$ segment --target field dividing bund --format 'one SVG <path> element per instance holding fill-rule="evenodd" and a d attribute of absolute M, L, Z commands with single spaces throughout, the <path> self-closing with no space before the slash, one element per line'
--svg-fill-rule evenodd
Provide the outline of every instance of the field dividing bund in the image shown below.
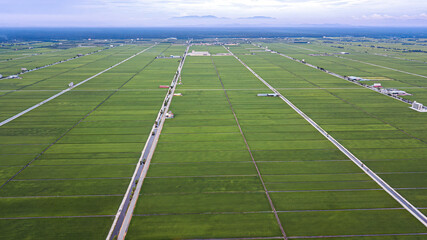
<path fill-rule="evenodd" d="M 174 98 L 171 108 L 176 117 L 166 121 L 155 152 L 127 235 L 127 239 L 284 239 L 247 148 L 225 94 L 225 89 L 242 130 L 288 239 L 297 238 L 304 239 L 351 236 L 356 239 L 366 235 L 375 235 L 379 239 L 386 239 L 392 235 L 400 235 L 401 239 L 416 238 L 426 233 L 423 226 L 328 140 L 279 98 L 257 97 L 257 93 L 269 93 L 269 89 L 232 56 L 193 57 L 189 56 L 183 69 L 182 84 L 176 88 L 183 95 Z M 227 52 L 220 47 L 208 46 L 210 52 Z M 193 46 L 192 49 L 206 49 L 206 46 Z M 215 66 L 224 86 L 223 90 Z M 273 72 L 270 65 L 268 72 Z"/>
<path fill-rule="evenodd" d="M 388 234 L 392 232 L 398 234 L 402 232 L 411 233 L 411 231 L 425 233 L 425 228 L 407 212 L 403 218 L 402 206 L 389 200 L 395 201 L 383 191 L 373 190 L 378 189 L 378 185 L 372 180 L 357 180 L 352 177 L 360 177 L 365 176 L 369 179 L 357 166 L 350 162 L 357 169 L 351 174 L 343 167 L 349 163 L 345 156 L 335 160 L 331 158 L 320 161 L 304 161 L 304 164 L 297 162 L 298 158 L 310 156 L 308 151 L 300 155 L 295 152 L 288 152 L 291 156 L 285 157 L 288 161 L 278 161 L 278 155 L 274 153 L 264 152 L 262 163 L 273 168 L 267 173 L 280 175 L 290 171 L 290 166 L 295 166 L 297 175 L 285 178 L 277 176 L 265 176 L 267 187 L 273 187 L 273 194 L 277 191 L 278 195 L 272 195 L 273 201 L 283 202 L 288 204 L 275 204 L 279 213 L 283 214 L 282 222 L 288 237 L 292 238 L 296 235 L 317 237 L 333 235 L 339 236 L 344 235 L 360 235 L 372 233 L 379 234 Z M 264 142 L 254 145 L 249 138 L 249 145 L 254 149 L 263 148 L 278 151 L 286 149 L 288 144 L 294 148 L 301 148 L 296 141 L 283 143 L 270 141 L 272 136 L 279 137 L 279 131 L 289 131 L 282 127 L 276 126 L 260 127 L 248 129 L 259 132 L 268 131 L 268 127 L 273 129 Z M 274 80 L 273 76 L 284 75 L 286 80 L 288 79 L 286 73 L 261 60 L 260 56 L 249 56 L 241 54 L 241 58 L 251 59 L 250 63 L 258 69 L 263 69 L 262 73 Z M 402 217 L 401 221 L 412 222 L 418 231 L 411 227 L 404 227 L 396 228 L 396 222 L 387 219 L 397 213 L 392 211 L 392 205 L 396 206 Z M 301 90 L 291 96 L 297 96 L 305 91 L 307 96 L 314 93 L 310 90 Z M 378 221 L 370 227 L 364 222 L 364 218 Z M 290 77 L 290 84 L 297 84 L 297 78 Z M 368 201 L 362 200 L 365 194 L 371 195 Z M 380 202 L 384 202 L 384 206 L 373 206 Z M 282 84 L 287 83 L 283 80 L 275 82 Z M 306 196 L 302 198 L 293 198 L 297 195 Z M 263 167 L 260 162 L 261 172 L 264 176 Z M 280 213 L 284 208 L 288 208 L 287 212 Z M 294 129 L 303 129 L 303 124 Z M 307 172 L 311 172 L 311 178 L 317 176 L 311 180 Z M 305 82 L 301 80 L 301 86 L 305 86 Z M 322 154 L 317 154 L 311 157 L 317 156 L 321 158 Z M 254 157 L 259 163 L 259 155 Z M 345 181 L 337 179 L 345 176 Z M 365 188 L 358 184 L 367 184 Z M 243 124 L 243 131 L 248 130 Z M 335 226 L 334 230 L 327 225 Z M 316 209 L 325 211 L 310 211 Z M 365 203 L 372 206 L 367 208 Z M 319 172 L 324 174 L 316 176 Z M 420 208 L 424 205 L 417 204 Z M 285 92 L 293 92 L 293 89 Z M 331 106 L 327 109 L 331 112 Z M 273 124 L 270 120 L 267 124 Z M 330 191 L 333 189 L 341 191 Z M 352 199 L 351 203 L 346 201 Z M 359 171 L 362 175 L 356 174 Z M 268 180 L 272 181 L 271 186 Z M 297 185 L 295 181 L 300 181 Z M 346 211 L 344 205 L 348 207 Z M 322 220 L 322 224 L 317 222 Z M 322 102 L 321 98 L 317 100 Z M 287 118 L 281 120 L 287 121 Z M 265 139 L 257 137 L 260 140 Z M 312 189 L 317 191 L 308 191 Z"/>
<path fill-rule="evenodd" d="M 166 118 L 166 114 L 169 110 L 169 107 L 172 101 L 177 84 L 181 74 L 190 45 L 188 45 L 181 60 L 175 75 L 171 83 L 155 121 L 151 130 L 136 167 L 132 178 L 115 218 L 114 222 L 106 239 L 124 239 L 126 235 L 140 192 L 144 180 L 150 165 L 152 157 L 154 152 Z"/>
<path fill-rule="evenodd" d="M 224 91 L 210 91 L 209 89 L 223 89 L 210 57 L 196 57 L 188 56 L 182 75 L 182 85 L 178 85 L 176 91 L 184 96 L 175 96 L 170 109 L 175 113 L 175 118 L 166 121 L 143 186 L 141 195 L 136 207 L 126 239 L 163 239 L 178 238 L 182 239 L 203 238 L 259 237 L 284 239 L 268 201 L 255 167 L 226 97 Z M 207 90 L 192 90 L 190 89 L 207 89 Z"/>
<path fill-rule="evenodd" d="M 403 73 L 420 77 L 425 78 L 427 78 L 427 76 L 410 72 L 404 71 L 397 69 L 392 68 L 379 65 L 367 62 L 362 61 L 349 58 L 345 57 L 339 56 L 339 58 L 346 59 L 348 60 L 357 62 L 369 65 L 386 69 L 394 71 Z"/>
<path fill-rule="evenodd" d="M 152 89 L 168 83 L 175 73 L 178 63 L 177 59 L 154 59 L 160 54 L 170 51 L 184 51 L 183 46 L 174 46 L 159 44 L 134 58 L 80 86 L 83 91 L 70 91 L 4 126 L 0 130 L 1 151 L 0 156 L 0 178 L 4 183 L 31 161 L 33 162 L 0 189 L 0 228 L 3 239 L 105 239 L 132 175 L 135 166 L 157 113 L 159 107 L 167 90 L 159 91 L 119 91 L 129 89 Z M 105 91 L 96 91 L 105 86 Z"/>
<path fill-rule="evenodd" d="M 71 81 L 75 84 L 94 75 L 95 74 L 140 51 L 149 45 L 143 45 L 141 46 L 129 46 L 117 47 L 68 62 L 60 64 L 41 70 L 24 74 L 21 79 L 5 79 L 0 81 L 0 86 L 4 92 L 0 96 L 0 119 L 3 120 L 24 110 L 53 95 L 48 90 L 60 91 L 68 86 Z M 21 91 L 23 90 L 33 90 L 33 92 Z"/>
<path fill-rule="evenodd" d="M 21 112 L 1 122 L 0 123 L 0 127 L 10 122 L 40 106 L 64 94 L 81 85 L 114 68 L 118 66 L 140 54 L 155 46 L 156 45 L 153 45 L 149 47 L 125 59 L 117 63 L 112 66 L 107 68 L 96 74 L 76 84 L 71 86 L 68 88 L 44 100 L 29 108 L 28 108 Z"/>
<path fill-rule="evenodd" d="M 224 93 L 229 104 L 234 117 L 237 125 L 244 141 L 255 167 L 258 176 L 260 180 L 267 198 L 269 202 L 271 208 L 274 214 L 282 234 L 284 239 L 287 239 L 287 237 L 280 220 L 275 207 L 272 201 L 268 191 L 263 180 L 257 164 L 254 159 L 253 155 L 247 141 L 235 112 L 226 90 L 222 81 L 215 63 L 211 57 L 212 62 L 213 64 L 219 80 L 223 89 L 224 89 Z"/>
<path fill-rule="evenodd" d="M 310 68 L 274 54 L 267 53 L 249 57 L 242 55 L 241 57 L 253 69 L 275 86 L 285 87 L 291 84 L 296 87 L 300 84 L 300 90 L 296 88 L 289 90 L 280 90 L 289 99 L 340 142 L 403 196 L 419 208 L 425 207 L 425 200 L 426 193 L 424 189 L 427 185 L 425 178 L 427 171 L 425 164 L 427 132 L 425 130 L 427 119 L 426 114 L 414 112 L 401 103 L 362 88 L 356 89 L 333 89 L 337 86 L 350 83 L 331 77 L 324 73 Z M 306 83 L 320 87 L 317 89 L 303 89 Z M 278 75 L 282 76 L 282 81 L 275 81 Z"/>
<path fill-rule="evenodd" d="M 380 59 L 376 56 L 371 56 L 364 53 L 354 52 L 350 51 L 350 55 L 340 56 L 309 56 L 313 53 L 330 52 L 336 52 L 337 50 L 331 47 L 325 47 L 317 45 L 309 46 L 314 49 L 309 49 L 296 44 L 289 44 L 276 43 L 268 46 L 273 50 L 285 53 L 289 56 L 299 59 L 303 59 L 307 62 L 344 76 L 356 76 L 365 78 L 378 77 L 382 77 L 391 80 L 383 81 L 374 81 L 362 82 L 371 86 L 374 83 L 381 83 L 384 88 L 396 88 L 401 90 L 405 90 L 413 96 L 402 96 L 406 99 L 415 100 L 422 103 L 427 102 L 426 91 L 425 77 L 427 73 L 425 70 L 425 64 L 421 64 L 412 62 L 399 62 Z M 358 61 L 368 62 L 375 65 L 368 65 Z M 397 72 L 386 68 L 392 68 L 398 70 Z"/>
<path fill-rule="evenodd" d="M 427 227 L 427 217 L 423 214 L 414 206 L 389 185 L 375 173 L 365 165 L 355 156 L 327 132 L 323 129 L 303 112 L 295 106 L 292 102 L 287 99 L 279 92 L 269 84 L 257 74 L 235 55 L 232 55 L 241 63 L 271 90 L 275 93 L 293 109 L 315 128 L 325 137 L 339 149 L 360 168 L 369 176 L 389 194 L 414 216 L 423 224 Z M 232 53 L 231 51 L 228 52 Z"/>
<path fill-rule="evenodd" d="M 51 66 L 68 61 L 73 60 L 77 58 L 89 55 L 108 49 L 107 47 L 74 47 L 69 49 L 61 50 L 55 50 L 47 52 L 34 55 L 29 55 L 11 59 L 7 60 L 0 61 L 1 64 L 0 71 L 4 79 L 8 75 L 18 74 L 21 75 L 21 68 L 25 68 L 29 71 L 32 71 L 36 69 L 41 69 L 46 67 Z"/>
<path fill-rule="evenodd" d="M 356 81 L 352 81 L 345 76 L 343 76 L 325 69 L 319 67 L 306 62 L 305 60 L 299 60 L 287 55 L 283 54 L 284 53 L 274 52 L 277 54 L 281 56 L 306 65 L 315 69 L 318 69 L 326 73 L 335 77 L 337 77 L 355 84 L 368 89 L 372 90 L 376 92 L 403 102 L 411 105 L 412 101 L 406 99 L 399 96 L 391 96 L 385 93 L 383 93 L 378 89 L 368 85 L 363 85 L 363 83 Z M 266 50 L 270 51 L 271 53 L 271 50 L 266 48 Z"/>

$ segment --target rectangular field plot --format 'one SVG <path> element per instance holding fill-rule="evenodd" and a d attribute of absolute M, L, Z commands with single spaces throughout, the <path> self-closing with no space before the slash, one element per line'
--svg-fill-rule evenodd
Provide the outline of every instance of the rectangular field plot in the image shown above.
<path fill-rule="evenodd" d="M 356 235 L 379 234 L 394 234 L 417 233 L 425 233 L 425 227 L 418 223 L 414 217 L 404 210 L 358 210 L 356 211 L 345 211 L 293 212 L 280 213 L 280 217 L 283 221 L 285 230 L 292 236 L 320 236 L 343 235 Z M 404 237 L 400 239 L 408 239 Z M 328 219 L 328 221 L 323 220 Z"/>
<path fill-rule="evenodd" d="M 163 100 L 166 90 L 156 91 L 146 91 L 155 85 L 170 83 L 178 65 L 177 61 L 156 60 L 155 57 L 169 48 L 169 44 L 160 44 L 82 85 L 39 107 L 2 127 L 0 131 L 0 143 L 2 147 L 0 151 L 0 177 L 2 184 L 0 195 L 0 211 L 2 226 L 16 226 L 20 220 L 23 225 L 18 228 L 24 233 L 12 233 L 2 228 L 3 236 L 26 239 L 101 239 L 106 237 L 122 199 Z M 141 46 L 126 47 L 114 54 L 107 55 L 74 71 L 92 75 L 148 47 Z M 28 88 L 38 90 L 53 88 L 61 90 L 60 81 L 70 81 L 66 74 L 63 78 L 55 77 L 37 80 Z M 5 96 L 21 95 L 23 99 L 31 99 L 30 91 L 22 92 L 18 91 Z M 33 228 L 42 227 L 48 223 L 53 234 Z M 58 91 L 37 91 L 46 94 L 41 97 L 51 96 Z M 22 100 L 22 108 L 29 107 L 28 102 Z M 71 71 L 64 65 L 64 72 Z M 125 89 L 127 84 L 132 84 L 131 88 Z M 82 75 L 76 75 L 79 79 L 84 80 Z"/>
<path fill-rule="evenodd" d="M 106 239 L 117 213 L 128 209 L 119 209 L 129 187 L 130 198 L 137 201 L 129 225 L 116 225 L 127 230 L 126 239 L 227 239 L 320 239 L 413 240 L 424 239 L 427 235 L 425 226 L 388 193 L 362 169 L 369 168 L 423 213 L 427 213 L 427 168 L 425 163 L 427 154 L 427 115 L 411 110 L 407 104 L 259 47 L 269 45 L 273 50 L 346 76 L 370 77 L 386 86 L 413 91 L 414 95 L 406 98 L 413 100 L 424 99 L 426 82 L 421 75 L 427 73 L 419 62 L 407 61 L 400 65 L 397 59 L 371 54 L 382 52 L 382 48 L 366 48 L 356 42 L 309 38 L 314 44 L 294 44 L 288 39 L 223 39 L 238 44 L 224 45 L 213 43 L 222 40 L 210 39 L 206 45 L 196 38 L 188 51 L 210 52 L 203 56 L 187 56 L 175 89 L 171 85 L 188 44 L 182 39 L 156 39 L 157 44 L 145 39 L 20 75 L 23 79 L 4 79 L 0 81 L 0 122 L 68 88 L 68 82 L 78 83 L 130 57 L 134 57 L 0 127 L 0 239 Z M 75 54 L 78 48 L 53 52 L 40 48 L 27 52 L 44 52 L 39 55 L 11 61 L 7 71 L 15 71 L 18 64 L 40 58 L 40 64 Z M 157 117 L 160 109 L 165 110 L 164 98 L 174 89 L 175 93 L 168 109 L 174 115 L 158 126 Z M 360 167 L 338 148 L 333 138 L 364 163 Z M 153 154 L 139 162 L 140 157 L 149 136 L 148 147 L 153 143 Z M 274 93 L 257 75 L 292 103 L 288 105 L 281 97 L 257 96 Z M 143 170 L 141 178 L 133 179 L 135 168 Z M 419 61 L 420 56 L 407 52 L 403 56 Z M 129 183 L 143 184 L 141 190 L 130 187 Z M 3 54 L 0 50 L 0 60 L 19 53 Z M 377 46 L 396 46 L 390 41 Z M 345 50 L 351 54 L 337 54 Z M 306 120 L 305 115 L 317 124 Z M 296 111 L 292 104 L 304 113 Z M 324 130 L 321 134 L 316 125 Z"/>
<path fill-rule="evenodd" d="M 258 212 L 253 216 L 261 216 L 267 212 L 274 216 L 266 200 L 268 193 L 289 239 L 298 236 L 356 235 L 363 234 L 424 233 L 423 226 L 331 143 L 280 99 L 257 97 L 257 93 L 271 93 L 268 89 L 236 60 L 230 57 L 190 57 L 183 70 L 190 73 L 201 71 L 204 75 L 187 75 L 185 83 L 177 88 L 183 95 L 174 99 L 171 107 L 176 117 L 166 122 L 143 187 L 127 237 L 134 239 L 188 238 L 192 239 L 269 237 L 269 234 L 253 235 L 251 231 L 227 233 L 217 230 L 208 233 L 200 229 L 194 229 L 199 218 L 207 219 L 221 217 L 228 220 L 233 216 L 247 216 L 249 212 Z M 366 93 L 347 82 L 306 69 L 304 65 L 292 64 L 277 58 L 256 54 L 256 56 L 238 55 L 267 81 L 275 87 L 299 87 L 301 90 L 283 90 L 302 110 L 314 115 L 323 128 L 335 135 L 351 150 L 362 150 L 377 151 L 408 147 L 408 152 L 423 148 L 423 144 L 399 128 L 372 114 L 385 112 L 383 105 L 390 100 L 376 95 L 371 96 L 376 105 L 363 112 L 365 105 L 354 106 L 359 103 L 341 99 L 333 94 L 347 90 L 337 90 L 333 93 L 319 88 L 335 88 L 348 87 Z M 162 225 L 169 220 L 174 222 L 174 227 L 180 227 L 172 232 L 144 224 L 161 221 Z M 402 190 L 400 192 L 409 198 L 417 199 L 416 204 L 423 200 L 422 191 Z M 302 226 L 298 220 L 299 216 L 304 217 L 309 224 Z M 365 164 L 386 164 L 373 158 Z M 230 50 L 245 54 L 245 50 L 233 46 Z M 221 222 L 209 223 L 211 229 L 221 226 Z M 392 107 L 401 107 L 390 99 Z M 305 86 L 319 90 L 302 90 Z M 367 218 L 376 226 L 368 226 Z M 396 226 L 400 221 L 407 221 L 404 225 Z M 362 225 L 355 228 L 350 228 L 354 224 Z M 255 196 L 262 197 L 254 203 Z M 276 229 L 276 237 L 282 236 Z M 334 225 L 343 226 L 335 230 Z M 395 175 L 387 174 L 388 179 Z M 404 186 L 412 181 L 406 180 Z M 218 71 L 215 80 L 214 71 Z M 264 193 L 263 182 L 266 188 Z"/>
<path fill-rule="evenodd" d="M 74 218 L 56 218 L 12 219 L 4 219 L 0 220 L 0 229 L 2 233 L 1 239 L 26 239 L 24 238 L 35 239 L 73 239 L 77 238 L 90 240 L 95 239 L 103 239 L 106 237 L 106 233 L 110 228 L 112 221 L 112 217 L 76 217 Z"/>
<path fill-rule="evenodd" d="M 127 239 L 170 239 L 179 238 L 183 239 L 218 238 L 238 238 L 243 236 L 248 237 L 277 237 L 281 234 L 273 214 L 269 213 L 250 213 L 246 214 L 227 214 L 185 215 L 155 216 L 134 216 L 127 234 Z"/>

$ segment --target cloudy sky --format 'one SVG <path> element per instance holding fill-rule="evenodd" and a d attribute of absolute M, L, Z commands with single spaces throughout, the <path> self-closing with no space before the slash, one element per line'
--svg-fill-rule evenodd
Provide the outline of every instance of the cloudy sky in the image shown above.
<path fill-rule="evenodd" d="M 259 26 L 278 27 L 327 24 L 336 25 L 371 26 L 422 26 L 427 27 L 427 0 L 0 0 L 0 27 L 132 27 L 167 26 Z"/>

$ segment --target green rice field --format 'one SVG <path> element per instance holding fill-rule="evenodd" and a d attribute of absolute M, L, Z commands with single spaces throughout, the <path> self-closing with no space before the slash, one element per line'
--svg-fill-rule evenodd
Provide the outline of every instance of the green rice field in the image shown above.
<path fill-rule="evenodd" d="M 426 227 L 334 145 L 280 98 L 256 96 L 273 92 L 233 56 L 231 52 L 338 141 L 422 213 L 427 214 L 427 114 L 409 109 L 410 105 L 276 54 L 262 49 L 256 45 L 267 46 L 271 49 L 345 76 L 376 77 L 386 87 L 401 89 L 413 94 L 404 98 L 427 104 L 425 55 L 397 51 L 385 57 L 382 49 L 388 47 L 398 49 L 407 46 L 373 40 L 369 43 L 314 39 L 308 44 L 276 39 L 252 39 L 253 45 L 236 38 L 237 45 L 194 44 L 189 51 L 208 51 L 212 56 L 187 56 L 181 75 L 182 84 L 178 85 L 170 107 L 175 116 L 171 119 L 166 119 L 150 163 L 143 166 L 148 169 L 125 239 L 302 239 L 421 240 L 427 237 Z M 20 50 L 40 54 L 22 58 L 8 48 L 0 50 L 0 73 L 13 74 L 24 65 L 30 68 L 53 63 L 77 54 L 103 49 L 95 53 L 21 75 L 22 79 L 0 79 L 0 120 L 5 120 L 66 89 L 71 81 L 77 84 L 130 57 L 129 61 L 124 62 L 0 127 L 0 239 L 106 239 L 167 92 L 159 85 L 170 85 L 181 59 L 157 56 L 183 55 L 187 45 L 147 41 L 142 43 L 118 45 L 112 48 L 99 45 L 88 48 L 73 47 L 54 51 L 46 47 L 49 43 L 28 43 L 35 48 Z M 312 54 L 343 52 L 351 54 L 331 56 L 312 56 Z"/>

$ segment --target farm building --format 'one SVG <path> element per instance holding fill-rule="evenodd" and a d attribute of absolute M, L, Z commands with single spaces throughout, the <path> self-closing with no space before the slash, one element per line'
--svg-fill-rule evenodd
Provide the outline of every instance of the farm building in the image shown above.
<path fill-rule="evenodd" d="M 410 108 L 419 112 L 427 112 L 427 108 L 423 106 L 424 105 L 415 101 L 412 104 L 412 106 Z"/>
<path fill-rule="evenodd" d="M 362 78 L 354 76 L 348 76 L 348 79 L 354 81 L 358 81 L 362 79 Z"/>
<path fill-rule="evenodd" d="M 268 97 L 278 97 L 278 94 L 274 93 L 268 93 L 266 94 L 257 94 L 257 96 Z"/>
<path fill-rule="evenodd" d="M 190 56 L 210 56 L 210 53 L 206 51 L 198 51 L 192 50 L 192 52 L 187 54 Z"/>
<path fill-rule="evenodd" d="M 7 77 L 9 79 L 19 79 L 19 75 L 9 75 L 11 76 Z"/>
<path fill-rule="evenodd" d="M 404 95 L 412 95 L 402 90 L 394 89 L 381 89 L 381 93 L 393 95 L 403 96 Z"/>

